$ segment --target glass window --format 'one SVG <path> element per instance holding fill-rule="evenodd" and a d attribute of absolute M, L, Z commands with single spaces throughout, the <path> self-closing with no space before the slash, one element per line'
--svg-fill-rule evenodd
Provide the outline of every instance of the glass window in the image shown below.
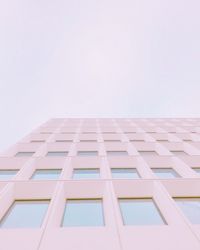
<path fill-rule="evenodd" d="M 82 131 L 82 134 L 96 134 L 98 132 L 92 131 Z"/>
<path fill-rule="evenodd" d="M 200 168 L 193 168 L 193 169 L 196 173 L 200 174 Z"/>
<path fill-rule="evenodd" d="M 188 219 L 189 219 L 191 223 L 196 224 L 200 224 L 200 199 L 199 197 L 197 198 L 175 198 L 175 200 L 177 204 L 183 212 Z"/>
<path fill-rule="evenodd" d="M 46 141 L 44 140 L 32 140 L 31 143 L 44 143 Z"/>
<path fill-rule="evenodd" d="M 115 132 L 109 131 L 105 131 L 101 133 L 105 134 L 109 134 L 112 135 L 117 133 Z"/>
<path fill-rule="evenodd" d="M 134 142 L 144 142 L 146 140 L 142 139 L 132 139 L 129 141 Z"/>
<path fill-rule="evenodd" d="M 131 179 L 139 178 L 139 175 L 136 169 L 134 168 L 113 168 L 111 169 L 112 177 L 115 178 L 119 178 L 126 179 L 130 178 Z"/>
<path fill-rule="evenodd" d="M 150 150 L 148 151 L 138 151 L 141 156 L 158 156 L 157 152 L 152 150 L 153 151 Z"/>
<path fill-rule="evenodd" d="M 41 226 L 48 207 L 49 201 L 45 200 L 27 200 L 23 201 L 19 200 L 16 200 L 3 218 L 0 223 L 0 227 L 5 228 L 27 228 L 31 227 L 32 228 L 36 228 Z"/>
<path fill-rule="evenodd" d="M 51 156 L 55 157 L 59 156 L 57 157 L 62 156 L 67 156 L 68 154 L 68 152 L 66 151 L 49 151 L 46 156 L 50 156 L 51 158 Z"/>
<path fill-rule="evenodd" d="M 126 151 L 107 151 L 107 155 L 110 156 L 117 156 L 128 155 L 128 152 Z"/>
<path fill-rule="evenodd" d="M 97 142 L 97 140 L 91 140 L 93 139 L 89 140 L 79 140 L 82 142 Z"/>
<path fill-rule="evenodd" d="M 100 178 L 100 174 L 99 169 L 74 169 L 73 175 L 73 179 L 96 179 Z"/>
<path fill-rule="evenodd" d="M 19 170 L 0 170 L 0 180 L 8 180 L 14 177 L 18 171 Z"/>
<path fill-rule="evenodd" d="M 186 152 L 182 151 L 175 150 L 171 150 L 171 154 L 172 153 L 178 156 L 187 156 L 188 154 Z"/>
<path fill-rule="evenodd" d="M 123 219 L 123 223 L 126 225 L 155 225 L 166 224 L 162 217 L 161 216 L 156 206 L 151 198 L 143 198 L 135 199 L 133 198 L 129 199 L 125 199 L 121 198 L 123 199 L 119 199 L 119 203 Z"/>
<path fill-rule="evenodd" d="M 35 170 L 35 171 L 32 177 L 31 178 L 31 179 L 36 180 L 54 180 L 58 179 L 61 172 L 61 169 L 39 169 Z"/>
<path fill-rule="evenodd" d="M 98 155 L 98 151 L 78 151 L 78 156 L 97 156 Z"/>
<path fill-rule="evenodd" d="M 73 140 L 69 140 L 71 139 L 67 140 L 56 140 L 56 142 L 65 142 L 63 143 L 68 142 L 73 142 Z"/>
<path fill-rule="evenodd" d="M 103 140 L 106 142 L 120 142 L 122 140 L 116 139 L 112 139 L 114 140 L 108 139 Z"/>
<path fill-rule="evenodd" d="M 15 156 L 18 157 L 27 157 L 31 156 L 36 152 L 18 152 L 18 154 L 17 152 Z"/>
<path fill-rule="evenodd" d="M 61 134 L 76 134 L 76 132 L 70 131 L 67 132 L 66 130 L 65 132 L 61 132 Z"/>
<path fill-rule="evenodd" d="M 170 168 L 152 168 L 152 170 L 156 175 L 157 176 L 161 178 L 175 178 L 180 177 L 174 169 Z"/>
<path fill-rule="evenodd" d="M 66 227 L 81 226 L 103 226 L 104 224 L 103 211 L 102 200 L 100 199 L 84 199 L 76 200 L 70 199 L 66 201 L 65 211 L 62 226 Z"/>

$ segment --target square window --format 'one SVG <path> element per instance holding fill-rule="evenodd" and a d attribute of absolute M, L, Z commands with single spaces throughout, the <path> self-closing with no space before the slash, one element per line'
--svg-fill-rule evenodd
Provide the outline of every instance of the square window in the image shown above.
<path fill-rule="evenodd" d="M 111 168 L 112 178 L 119 179 L 117 178 L 121 179 L 119 178 L 124 179 L 135 179 L 139 178 L 139 175 L 136 169 L 134 168 L 112 168 L 112 170 Z"/>
<path fill-rule="evenodd" d="M 197 198 L 174 198 L 177 204 L 185 215 L 190 221 L 193 224 L 200 224 L 200 199 L 199 197 Z"/>
<path fill-rule="evenodd" d="M 107 151 L 107 155 L 110 156 L 124 156 L 128 155 L 128 152 L 126 151 Z"/>
<path fill-rule="evenodd" d="M 81 133 L 85 134 L 96 134 L 98 132 L 90 131 L 86 131 Z"/>
<path fill-rule="evenodd" d="M 112 140 L 108 139 L 103 140 L 106 142 L 120 142 L 122 140 L 114 139 Z"/>
<path fill-rule="evenodd" d="M 91 140 L 93 139 L 89 140 L 80 140 L 80 142 L 97 142 L 97 140 Z"/>
<path fill-rule="evenodd" d="M 39 169 L 35 170 L 35 171 L 32 177 L 30 178 L 33 180 L 54 180 L 58 179 L 61 172 L 61 169 Z"/>
<path fill-rule="evenodd" d="M 174 169 L 170 168 L 152 168 L 152 170 L 156 175 L 157 176 L 161 178 L 175 178 L 180 177 L 176 171 Z"/>
<path fill-rule="evenodd" d="M 182 150 L 171 150 L 171 153 L 175 154 L 177 156 L 188 156 L 188 154 Z"/>
<path fill-rule="evenodd" d="M 73 174 L 73 179 L 96 179 L 100 178 L 100 173 L 99 169 L 74 169 Z"/>
<path fill-rule="evenodd" d="M 69 142 L 73 142 L 73 140 L 56 140 L 56 142 L 65 143 Z"/>
<path fill-rule="evenodd" d="M 66 151 L 51 151 L 47 152 L 46 156 L 54 157 L 67 156 L 68 154 L 68 152 Z"/>
<path fill-rule="evenodd" d="M 78 153 L 78 156 L 97 156 L 98 155 L 98 151 L 78 151 L 77 155 Z"/>
<path fill-rule="evenodd" d="M 32 156 L 35 152 L 18 152 L 18 154 L 17 152 L 15 156 L 18 157 L 28 157 Z"/>
<path fill-rule="evenodd" d="M 150 151 L 138 151 L 141 156 L 158 156 L 157 152 L 152 150 L 148 150 Z"/>
<path fill-rule="evenodd" d="M 137 198 L 139 199 L 132 198 L 128 199 L 124 198 L 119 198 L 119 203 L 122 215 L 124 225 L 159 225 L 166 224 L 166 223 L 162 217 L 153 200 L 154 199 L 148 198 Z"/>
<path fill-rule="evenodd" d="M 193 168 L 193 169 L 196 173 L 200 174 L 200 168 Z"/>
<path fill-rule="evenodd" d="M 144 142 L 146 140 L 142 139 L 131 139 L 130 142 Z"/>
<path fill-rule="evenodd" d="M 65 132 L 61 132 L 61 134 L 76 134 L 76 132 L 71 132 L 67 131 L 69 132 L 66 131 Z"/>
<path fill-rule="evenodd" d="M 18 170 L 2 170 L 1 168 L 0 173 L 0 180 L 10 180 L 11 179 L 17 174 Z"/>
<path fill-rule="evenodd" d="M 110 134 L 111 135 L 116 134 L 116 132 L 110 131 L 105 131 L 101 133 L 104 134 Z"/>
<path fill-rule="evenodd" d="M 84 226 L 82 227 L 90 226 L 94 227 L 99 226 L 104 226 L 103 208 L 101 199 L 67 199 L 65 209 L 62 226 L 65 227 L 69 227 Z"/>
<path fill-rule="evenodd" d="M 46 141 L 44 140 L 31 140 L 31 143 L 44 143 Z"/>
<path fill-rule="evenodd" d="M 135 134 L 137 132 L 132 131 L 128 132 L 130 131 L 126 131 L 123 133 L 128 134 Z"/>
<path fill-rule="evenodd" d="M 0 227 L 3 228 L 36 228 L 41 227 L 41 226 L 49 204 L 49 200 L 26 200 L 22 201 L 17 199 L 9 209 L 5 216 L 3 218 L 0 223 Z"/>

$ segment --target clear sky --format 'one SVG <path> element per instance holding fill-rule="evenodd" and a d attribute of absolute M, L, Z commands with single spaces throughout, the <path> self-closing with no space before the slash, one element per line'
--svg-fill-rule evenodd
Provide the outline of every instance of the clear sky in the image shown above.
<path fill-rule="evenodd" d="M 74 116 L 128 116 L 139 117 L 200 116 L 200 0 L 120 0 L 7 0 L 0 3 L 0 150 L 5 148 L 48 119 L 53 117 Z"/>

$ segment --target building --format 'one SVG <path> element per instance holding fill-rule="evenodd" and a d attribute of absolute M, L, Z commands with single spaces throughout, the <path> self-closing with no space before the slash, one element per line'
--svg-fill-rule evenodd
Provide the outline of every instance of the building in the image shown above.
<path fill-rule="evenodd" d="M 74 119 L 52 119 L 42 125 L 9 149 L 1 154 L 0 159 L 0 250 L 100 250 L 130 250 L 134 249 L 145 250 L 200 250 L 200 119 L 87 119 Z"/>

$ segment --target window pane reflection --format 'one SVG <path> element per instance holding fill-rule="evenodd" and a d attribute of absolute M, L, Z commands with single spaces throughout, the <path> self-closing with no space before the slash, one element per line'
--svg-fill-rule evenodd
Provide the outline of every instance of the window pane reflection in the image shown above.
<path fill-rule="evenodd" d="M 119 202 L 122 215 L 124 224 L 127 225 L 158 225 L 165 224 L 165 223 L 160 214 L 152 199 L 148 198 L 144 198 L 139 199 L 119 199 Z"/>
<path fill-rule="evenodd" d="M 30 228 L 28 227 L 35 228 L 40 227 L 48 207 L 49 201 L 45 200 L 45 201 L 36 200 L 32 201 L 28 200 L 30 201 L 15 201 L 5 216 L 2 220 L 0 224 L 0 227 L 5 228 Z"/>

